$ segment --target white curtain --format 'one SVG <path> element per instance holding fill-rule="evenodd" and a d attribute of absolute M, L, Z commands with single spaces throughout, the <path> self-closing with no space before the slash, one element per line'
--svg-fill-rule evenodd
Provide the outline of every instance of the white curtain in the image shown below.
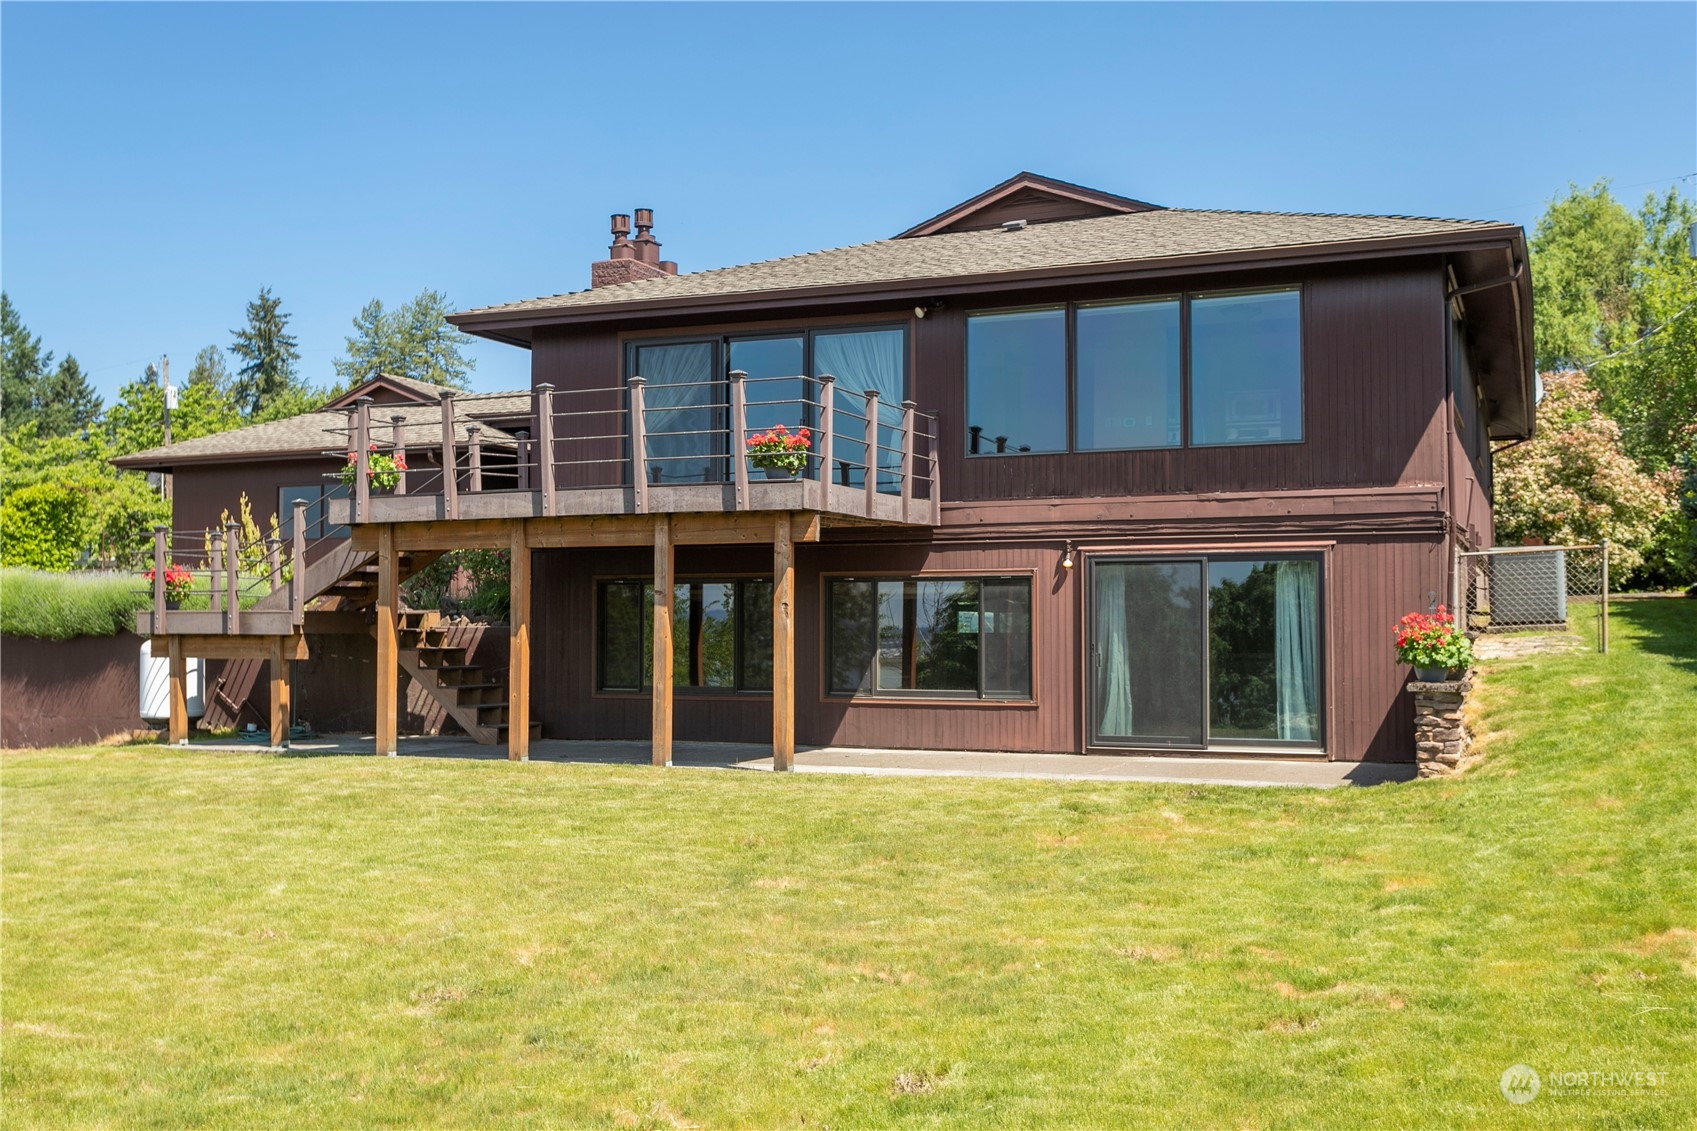
<path fill-rule="evenodd" d="M 905 398 L 904 376 L 905 332 L 896 328 L 815 335 L 814 344 L 814 377 L 829 375 L 836 379 L 835 413 L 846 411 L 865 416 L 864 392 L 875 390 L 879 396 L 880 444 L 899 449 L 900 403 Z M 862 468 L 867 464 L 864 425 L 840 415 L 835 426 L 836 460 L 851 462 L 850 483 L 864 484 Z M 900 452 L 880 451 L 876 463 L 882 470 L 879 490 L 899 492 Z M 832 481 L 842 483 L 841 471 L 831 468 Z"/>
<path fill-rule="evenodd" d="M 723 479 L 723 437 L 706 431 L 726 428 L 722 401 L 713 380 L 714 343 L 700 342 L 639 348 L 635 374 L 645 379 L 645 425 L 647 432 L 647 463 L 651 480 L 657 469 L 660 482 L 697 482 Z M 707 434 L 680 435 L 686 432 Z"/>
<path fill-rule="evenodd" d="M 1293 560 L 1278 563 L 1275 581 L 1275 645 L 1278 737 L 1283 740 L 1314 741 L 1318 738 L 1318 649 L 1317 564 L 1312 561 Z"/>
<path fill-rule="evenodd" d="M 1133 705 L 1131 701 L 1125 589 L 1128 579 L 1126 570 L 1103 566 L 1096 580 L 1096 639 L 1098 643 L 1095 667 L 1098 713 L 1097 735 L 1102 736 L 1130 736 L 1133 732 Z"/>

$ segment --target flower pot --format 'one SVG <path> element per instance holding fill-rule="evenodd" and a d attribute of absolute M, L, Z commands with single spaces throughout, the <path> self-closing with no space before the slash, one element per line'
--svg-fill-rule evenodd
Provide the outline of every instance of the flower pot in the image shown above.
<path fill-rule="evenodd" d="M 785 468 L 765 467 L 760 469 L 763 473 L 765 479 L 769 480 L 792 481 L 796 478 L 796 472 Z"/>
<path fill-rule="evenodd" d="M 1461 679 L 1465 673 L 1465 669 L 1457 668 L 1429 667 L 1416 666 L 1415 673 L 1417 679 L 1424 682 L 1452 682 Z"/>
<path fill-rule="evenodd" d="M 181 609 L 181 598 L 166 597 L 165 606 L 167 611 L 176 611 Z"/>

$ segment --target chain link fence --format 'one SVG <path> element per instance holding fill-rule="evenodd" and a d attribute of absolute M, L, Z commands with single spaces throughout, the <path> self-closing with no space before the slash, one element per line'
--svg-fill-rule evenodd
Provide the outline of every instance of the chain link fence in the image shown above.
<path fill-rule="evenodd" d="M 1457 553 L 1454 602 L 1458 620 L 1470 634 L 1568 631 L 1584 617 L 1594 617 L 1598 651 L 1607 652 L 1609 580 L 1608 543 L 1594 545 L 1515 547 Z"/>

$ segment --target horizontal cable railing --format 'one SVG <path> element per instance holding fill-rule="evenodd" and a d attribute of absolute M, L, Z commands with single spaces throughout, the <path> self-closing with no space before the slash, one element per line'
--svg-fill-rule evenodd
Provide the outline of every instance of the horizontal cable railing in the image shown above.
<path fill-rule="evenodd" d="M 794 479 L 818 483 L 819 506 L 888 516 L 880 497 L 899 496 L 902 519 L 909 520 L 917 499 L 936 522 L 939 497 L 937 420 L 910 401 L 891 403 L 873 389 L 848 389 L 831 376 L 751 376 L 735 371 L 726 378 L 691 381 L 632 378 L 623 386 L 560 390 L 538 384 L 523 428 L 460 414 L 453 395 L 442 397 L 439 420 L 416 411 L 379 418 L 380 406 L 363 397 L 349 411 L 346 429 L 331 429 L 345 444 L 348 466 L 333 475 L 349 486 L 351 521 L 370 521 L 372 495 L 435 496 L 441 516 L 456 519 L 465 497 L 517 492 L 541 494 L 541 514 L 557 514 L 559 494 L 578 489 L 628 489 L 636 512 L 648 510 L 648 488 L 696 485 L 734 485 L 738 510 L 749 506 L 750 479 Z M 865 492 L 858 503 L 837 493 L 844 486 Z"/>

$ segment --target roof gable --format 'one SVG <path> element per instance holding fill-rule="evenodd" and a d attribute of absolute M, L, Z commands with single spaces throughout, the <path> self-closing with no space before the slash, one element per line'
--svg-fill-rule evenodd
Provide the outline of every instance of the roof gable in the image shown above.
<path fill-rule="evenodd" d="M 1158 210 L 1161 206 L 1026 172 L 1022 172 L 900 234 L 897 239 L 997 228 L 1010 221 L 1022 220 L 1031 223 L 1084 219 L 1135 212 Z"/>
<path fill-rule="evenodd" d="M 424 404 L 439 403 L 444 392 L 448 391 L 445 387 L 399 375 L 379 373 L 341 394 L 321 407 L 321 411 L 348 409 L 362 396 L 370 396 L 380 404 Z"/>

